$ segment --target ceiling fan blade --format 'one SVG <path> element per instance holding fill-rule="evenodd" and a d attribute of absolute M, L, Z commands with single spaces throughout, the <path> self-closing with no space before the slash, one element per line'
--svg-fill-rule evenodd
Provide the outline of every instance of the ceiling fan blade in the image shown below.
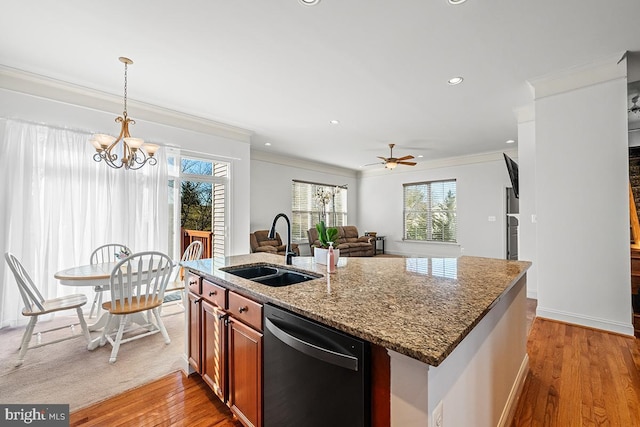
<path fill-rule="evenodd" d="M 375 165 L 382 165 L 380 164 L 384 165 L 386 162 L 382 161 L 384 162 L 378 162 L 366 164 L 362 165 L 362 167 L 370 166 Z"/>
<path fill-rule="evenodd" d="M 407 160 L 412 159 L 415 157 L 411 155 L 407 155 L 397 159 L 399 161 Z"/>
<path fill-rule="evenodd" d="M 379 156 L 376 157 L 384 161 L 385 163 L 387 160 L 387 158 Z"/>
<path fill-rule="evenodd" d="M 414 166 L 418 163 L 414 162 L 400 161 L 396 162 L 399 164 L 411 166 Z"/>

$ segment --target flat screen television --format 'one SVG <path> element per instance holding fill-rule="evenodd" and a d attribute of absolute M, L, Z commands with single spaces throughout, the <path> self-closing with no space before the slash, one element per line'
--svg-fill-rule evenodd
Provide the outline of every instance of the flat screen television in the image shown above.
<path fill-rule="evenodd" d="M 519 185 L 518 170 L 518 166 L 516 162 L 507 155 L 503 153 L 510 179 L 514 193 L 516 198 L 519 198 Z"/>

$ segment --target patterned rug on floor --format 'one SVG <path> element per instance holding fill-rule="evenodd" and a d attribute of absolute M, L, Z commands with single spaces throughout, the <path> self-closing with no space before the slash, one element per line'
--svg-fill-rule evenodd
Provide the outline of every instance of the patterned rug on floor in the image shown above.
<path fill-rule="evenodd" d="M 109 358 L 112 349 L 109 344 L 88 352 L 86 342 L 82 337 L 29 350 L 21 366 L 15 367 L 19 347 L 25 327 L 7 328 L 0 329 L 0 403 L 69 404 L 71 411 L 106 399 L 122 392 L 152 381 L 186 366 L 184 359 L 185 347 L 185 328 L 184 313 L 171 314 L 178 307 L 167 307 L 163 312 L 163 320 L 172 342 L 167 346 L 160 333 L 121 345 L 116 362 L 110 365 Z M 63 316 L 48 322 L 39 322 L 35 331 L 72 323 L 77 317 Z M 63 330 L 44 335 L 43 340 L 50 340 L 56 334 L 69 333 L 69 327 Z M 99 336 L 99 332 L 91 332 L 92 339 Z M 75 332 L 81 333 L 78 325 Z"/>

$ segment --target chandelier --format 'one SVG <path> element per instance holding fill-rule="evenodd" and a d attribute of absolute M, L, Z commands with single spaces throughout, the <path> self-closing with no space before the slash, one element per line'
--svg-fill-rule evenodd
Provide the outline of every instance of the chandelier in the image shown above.
<path fill-rule="evenodd" d="M 94 134 L 89 142 L 95 147 L 96 151 L 93 157 L 94 161 L 99 162 L 104 160 L 107 165 L 117 169 L 122 168 L 136 170 L 147 164 L 153 165 L 157 164 L 157 159 L 153 157 L 160 146 L 148 143 L 144 143 L 143 139 L 131 137 L 129 130 L 129 124 L 135 124 L 135 121 L 131 119 L 127 116 L 127 66 L 134 63 L 131 59 L 124 57 L 118 58 L 124 65 L 124 108 L 123 115 L 116 118 L 115 121 L 121 124 L 121 129 L 117 138 L 110 135 L 102 134 Z"/>

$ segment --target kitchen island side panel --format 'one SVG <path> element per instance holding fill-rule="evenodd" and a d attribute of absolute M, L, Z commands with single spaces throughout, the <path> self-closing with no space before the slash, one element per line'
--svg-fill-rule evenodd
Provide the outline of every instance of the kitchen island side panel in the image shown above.
<path fill-rule="evenodd" d="M 528 370 L 528 357 L 526 351 L 527 330 L 526 315 L 526 276 L 523 276 L 509 291 L 504 293 L 480 322 L 439 366 L 434 367 L 393 351 L 389 350 L 391 361 L 391 427 L 433 426 L 432 415 L 438 404 L 442 401 L 443 426 L 472 425 L 476 427 L 508 425 Z"/>

